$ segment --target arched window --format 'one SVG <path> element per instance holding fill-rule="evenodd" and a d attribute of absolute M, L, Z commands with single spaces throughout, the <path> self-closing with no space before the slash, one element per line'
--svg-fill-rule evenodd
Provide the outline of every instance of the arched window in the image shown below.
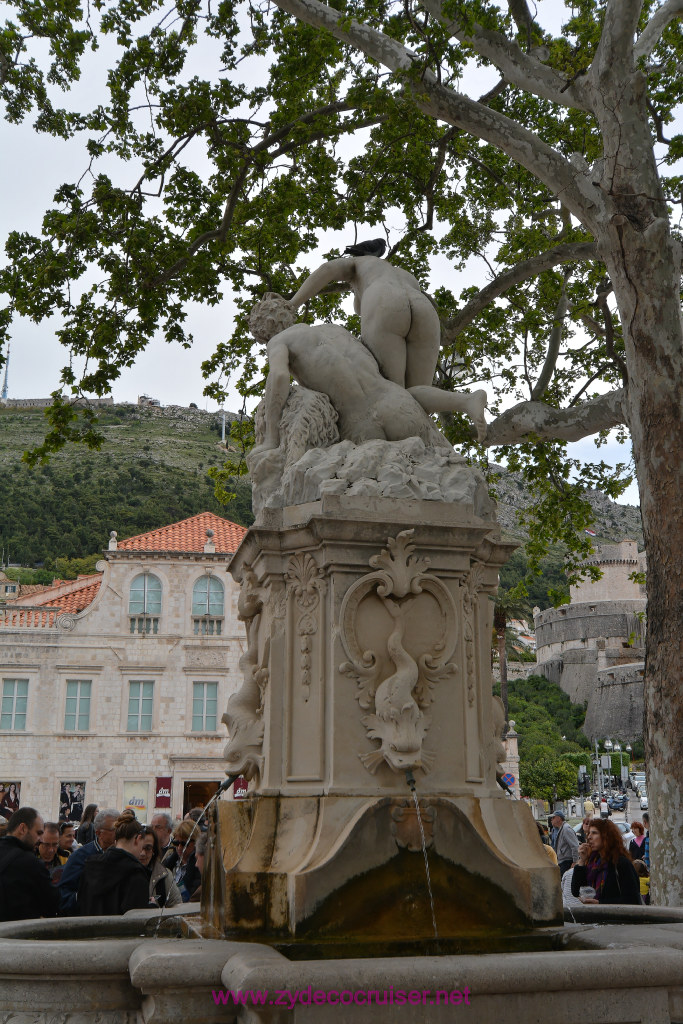
<path fill-rule="evenodd" d="M 161 601 L 162 589 L 161 582 L 155 575 L 148 573 L 142 573 L 135 577 L 131 583 L 129 603 L 130 627 L 130 633 L 157 633 L 161 608 Z"/>
<path fill-rule="evenodd" d="M 193 620 L 194 635 L 220 635 L 222 631 L 222 620 L 224 613 L 224 587 L 221 581 L 212 575 L 205 574 L 196 581 L 193 588 L 192 612 Z"/>

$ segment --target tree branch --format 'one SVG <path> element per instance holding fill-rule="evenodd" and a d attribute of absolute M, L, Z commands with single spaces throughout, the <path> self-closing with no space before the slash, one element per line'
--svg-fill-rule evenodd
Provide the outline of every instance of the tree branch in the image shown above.
<path fill-rule="evenodd" d="M 607 301 L 608 294 L 612 290 L 610 284 L 609 288 L 599 289 L 596 304 L 597 308 L 601 310 L 604 320 L 604 330 L 605 350 L 608 358 L 619 371 L 625 384 L 628 383 L 627 367 L 622 357 L 616 353 L 614 343 L 615 339 L 614 334 L 613 317 Z"/>
<path fill-rule="evenodd" d="M 452 342 L 459 333 L 474 320 L 477 315 L 496 298 L 515 285 L 562 263 L 597 259 L 596 245 L 591 242 L 562 244 L 526 261 L 521 262 L 497 277 L 488 285 L 479 291 L 456 316 L 444 324 L 443 333 L 444 343 Z"/>
<path fill-rule="evenodd" d="M 151 289 L 174 278 L 199 248 L 217 239 L 221 241 L 225 239 L 230 228 L 239 196 L 250 169 L 256 156 L 284 138 L 294 127 L 304 124 L 309 124 L 317 118 L 322 116 L 356 109 L 356 105 L 342 100 L 316 109 L 305 114 L 268 134 L 258 143 L 246 152 L 244 162 L 234 181 L 224 208 L 220 226 L 202 233 L 188 246 L 186 253 L 169 268 L 153 278 L 146 287 Z M 273 159 L 291 150 L 297 144 L 291 143 L 282 146 L 272 155 Z M 373 124 L 382 118 L 363 119 L 360 125 Z M 327 132 L 317 132 L 311 137 L 316 140 L 331 132 L 328 128 Z"/>
<path fill-rule="evenodd" d="M 489 424 L 484 444 L 488 447 L 514 444 L 531 434 L 541 438 L 576 441 L 604 430 L 628 423 L 623 405 L 625 401 L 625 391 L 620 389 L 570 409 L 558 409 L 541 402 L 524 402 L 506 411 Z"/>
<path fill-rule="evenodd" d="M 555 312 L 553 326 L 550 335 L 545 361 L 537 382 L 531 392 L 531 401 L 539 400 L 547 389 L 553 375 L 560 349 L 563 327 L 568 308 L 568 302 L 566 288 L 569 273 L 565 273 L 561 294 Z"/>
<path fill-rule="evenodd" d="M 590 228 L 594 226 L 594 215 L 598 198 L 592 188 L 590 199 L 582 191 L 584 169 L 576 170 L 573 165 L 535 134 L 506 116 L 439 84 L 433 72 L 422 68 L 420 82 L 407 83 L 418 109 L 429 115 L 461 128 L 470 134 L 492 144 L 528 170 L 555 194 L 562 195 L 562 201 L 575 216 Z M 420 70 L 417 57 L 400 43 L 366 24 L 361 24 L 317 0 L 275 0 L 277 6 L 308 24 L 328 31 L 337 39 L 351 45 L 394 72 L 413 72 Z"/>
<path fill-rule="evenodd" d="M 518 31 L 525 34 L 527 38 L 527 46 L 530 50 L 531 40 L 531 30 L 533 23 L 533 19 L 526 0 L 508 0 L 508 9 L 517 27 Z"/>
<path fill-rule="evenodd" d="M 634 56 L 636 60 L 640 58 L 649 56 L 659 41 L 664 31 L 671 22 L 683 14 L 683 0 L 667 0 L 654 14 L 643 30 L 634 47 Z"/>
<path fill-rule="evenodd" d="M 642 6 L 643 0 L 608 0 L 601 36 L 590 70 L 590 76 L 598 79 L 598 89 L 608 83 L 617 83 L 631 77 L 633 70 L 634 49 L 633 40 Z"/>
<path fill-rule="evenodd" d="M 471 33 L 462 30 L 458 24 L 443 15 L 441 0 L 421 0 L 424 7 L 456 39 L 471 46 L 474 51 L 498 67 L 506 81 L 524 90 L 563 106 L 590 112 L 592 108 L 582 82 L 578 79 L 568 85 L 566 79 L 532 55 L 523 53 L 516 41 L 509 40 L 502 34 L 474 25 Z"/>

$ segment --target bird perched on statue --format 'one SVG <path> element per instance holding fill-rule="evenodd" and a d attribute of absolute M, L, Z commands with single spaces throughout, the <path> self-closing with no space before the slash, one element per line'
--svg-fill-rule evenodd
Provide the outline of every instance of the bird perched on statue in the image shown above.
<path fill-rule="evenodd" d="M 353 256 L 371 255 L 376 257 L 381 258 L 386 249 L 387 245 L 384 239 L 379 238 L 345 247 L 344 253 Z"/>

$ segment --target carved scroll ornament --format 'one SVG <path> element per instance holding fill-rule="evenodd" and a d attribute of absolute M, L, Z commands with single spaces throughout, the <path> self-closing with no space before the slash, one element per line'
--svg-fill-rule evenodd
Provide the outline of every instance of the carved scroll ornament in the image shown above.
<path fill-rule="evenodd" d="M 373 712 L 361 718 L 369 737 L 380 741 L 380 748 L 358 756 L 373 775 L 384 761 L 394 772 L 421 769 L 427 773 L 433 762 L 433 754 L 421 746 L 432 719 L 425 713 L 431 704 L 433 685 L 455 674 L 456 667 L 451 661 L 457 638 L 457 621 L 455 607 L 449 592 L 437 577 L 426 572 L 430 560 L 414 556 L 413 530 L 407 530 L 388 540 L 388 548 L 370 559 L 370 565 L 377 570 L 359 579 L 345 595 L 340 615 L 341 639 L 349 660 L 340 666 L 340 671 L 356 680 L 358 687 L 356 695 L 361 708 Z M 366 647 L 366 638 L 370 638 L 374 647 Z"/>

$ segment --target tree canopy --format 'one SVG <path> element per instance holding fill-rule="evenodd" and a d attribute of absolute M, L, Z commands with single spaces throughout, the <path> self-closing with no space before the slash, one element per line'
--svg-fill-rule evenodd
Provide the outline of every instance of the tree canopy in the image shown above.
<path fill-rule="evenodd" d="M 488 384 L 495 394 L 486 446 L 524 472 L 536 493 L 530 561 L 540 558 L 549 539 L 582 553 L 590 512 L 580 492 L 589 483 L 616 497 L 625 477 L 598 461 L 583 466 L 567 455 L 566 442 L 616 429 L 631 432 L 648 554 L 649 648 L 645 691 L 650 785 L 653 808 L 657 899 L 682 903 L 683 816 L 668 813 L 681 784 L 683 715 L 676 665 L 680 624 L 681 525 L 681 395 L 680 224 L 682 136 L 674 125 L 683 94 L 681 0 L 571 0 L 559 25 L 519 0 L 403 0 L 352 0 L 223 1 L 96 0 L 84 11 L 75 0 L 13 0 L 0 41 L 0 97 L 11 122 L 33 116 L 36 130 L 85 140 L 84 176 L 60 186 L 38 237 L 18 230 L 8 238 L 0 288 L 8 300 L 0 322 L 5 333 L 15 312 L 38 321 L 58 312 L 58 338 L 72 356 L 62 375 L 68 398 L 54 405 L 51 432 L 36 459 L 70 439 L 97 440 L 92 414 L 70 404 L 80 391 L 102 395 L 157 331 L 171 343 L 190 344 L 186 321 L 189 301 L 216 304 L 229 291 L 243 312 L 264 289 L 293 293 L 325 231 L 351 226 L 359 239 L 378 224 L 387 232 L 390 259 L 415 273 L 439 306 L 443 341 L 436 382 L 448 388 Z M 207 374 L 236 374 L 246 395 L 259 390 L 259 354 L 241 318 L 206 365 Z M 113 54 L 102 93 L 87 110 L 71 108 L 60 94 L 79 78 L 81 64 L 97 45 Z M 311 302 L 308 316 L 359 327 L 335 293 Z M 452 440 L 471 445 L 469 425 L 455 419 L 444 424 Z M 471 287 L 461 273 L 473 265 L 488 266 L 484 288 Z M 73 359 L 87 362 L 78 380 Z"/>

